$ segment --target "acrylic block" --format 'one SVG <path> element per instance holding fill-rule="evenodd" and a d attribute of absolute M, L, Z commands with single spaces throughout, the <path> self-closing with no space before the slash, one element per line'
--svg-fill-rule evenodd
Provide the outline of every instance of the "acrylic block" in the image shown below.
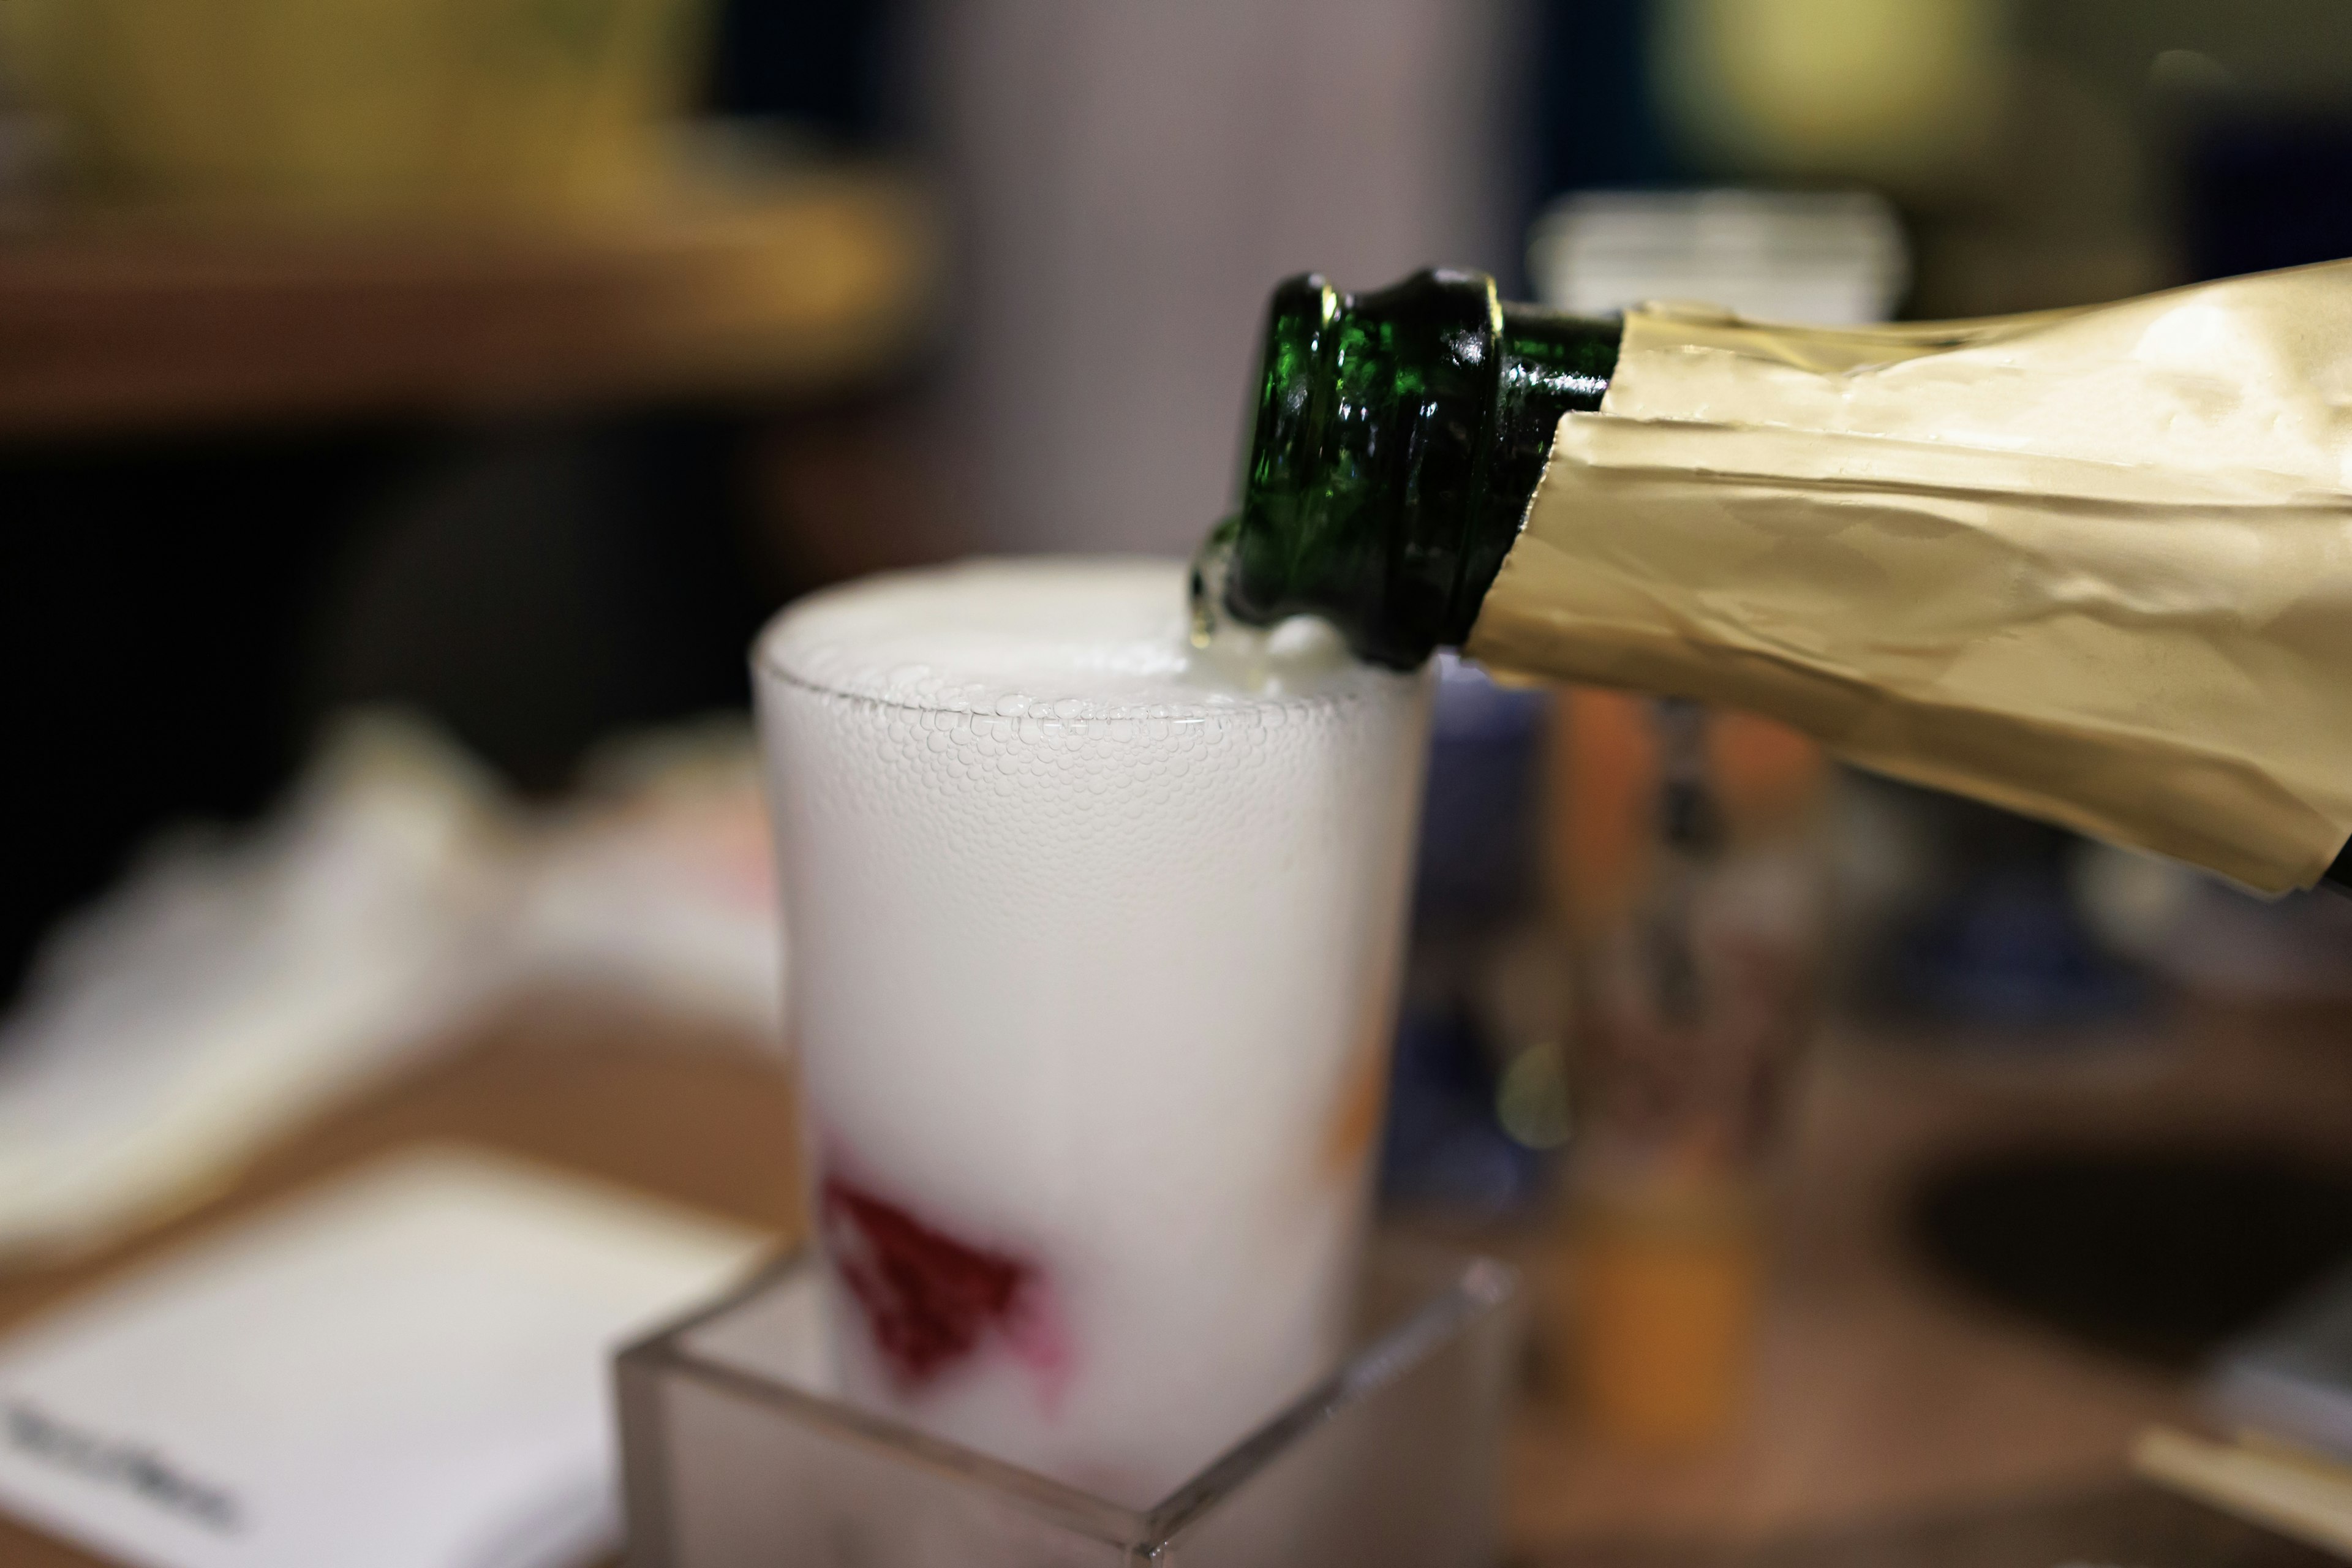
<path fill-rule="evenodd" d="M 1398 1242 L 1375 1248 L 1359 1294 L 1359 1327 L 1346 1363 L 1148 1510 L 1128 1508 L 840 1403 L 828 1394 L 816 1266 L 804 1252 L 769 1268 L 736 1292 L 625 1350 L 617 1363 L 630 1568 L 1100 1568 L 1144 1563 L 1189 1568 L 1305 1568 L 1326 1563 L 1361 1568 L 1486 1568 L 1497 1556 L 1500 1447 L 1517 1373 L 1521 1310 L 1517 1273 L 1496 1260 Z"/>

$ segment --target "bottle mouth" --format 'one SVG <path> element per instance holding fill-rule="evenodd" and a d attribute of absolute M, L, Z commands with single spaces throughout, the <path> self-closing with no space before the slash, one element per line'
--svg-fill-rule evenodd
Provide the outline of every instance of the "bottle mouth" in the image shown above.
<path fill-rule="evenodd" d="M 1502 309 L 1491 279 L 1477 273 L 1428 269 L 1374 294 L 1345 294 L 1318 274 L 1289 279 L 1274 291 L 1264 340 L 1258 400 L 1223 605 L 1240 622 L 1265 626 L 1294 613 L 1320 613 L 1338 624 L 1359 657 L 1394 668 L 1415 668 L 1443 643 L 1466 635 L 1460 568 L 1479 496 L 1501 365 Z"/>

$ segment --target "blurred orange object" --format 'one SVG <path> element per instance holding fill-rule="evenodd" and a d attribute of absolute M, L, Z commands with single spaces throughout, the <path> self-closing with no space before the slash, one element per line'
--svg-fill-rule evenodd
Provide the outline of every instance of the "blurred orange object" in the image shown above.
<path fill-rule="evenodd" d="M 1585 1196 L 1573 1210 L 1575 1288 L 1558 1342 L 1566 1345 L 1571 1375 L 1590 1417 L 1612 1437 L 1654 1448 L 1701 1447 L 1725 1435 L 1747 1402 L 1764 1253 L 1760 1219 L 1754 1203 L 1732 1190 L 1677 1194 Z"/>
<path fill-rule="evenodd" d="M 1658 842 L 1654 808 L 1660 783 L 1659 750 L 1651 699 L 1610 689 L 1568 686 L 1558 694 L 1549 763 L 1552 801 L 1549 869 L 1556 897 L 1571 931 L 1589 931 L 1629 912 L 1652 872 Z M 1706 721 L 1707 770 L 1733 849 L 1804 834 L 1822 807 L 1829 780 L 1826 759 L 1816 742 L 1775 721 L 1738 711 L 1712 711 Z"/>
<path fill-rule="evenodd" d="M 1562 691 L 1550 760 L 1552 895 L 1576 958 L 1575 1023 L 1570 1075 L 1572 1299 L 1563 1306 L 1559 1340 L 1592 1418 L 1606 1435 L 1644 1446 L 1696 1446 L 1726 1431 L 1743 1405 L 1765 1249 L 1759 1196 L 1785 1078 L 1810 1029 L 1822 944 L 1822 868 L 1817 828 L 1828 775 L 1816 744 L 1769 721 L 1592 689 Z"/>
<path fill-rule="evenodd" d="M 600 209 L 628 202 L 649 184 L 659 125 L 684 107 L 709 12 L 708 0 L 0 0 L 0 47 L 20 68 L 36 100 L 63 120 L 73 164 L 88 193 L 109 199 L 268 216 L 362 218 L 440 214 L 500 216 Z"/>

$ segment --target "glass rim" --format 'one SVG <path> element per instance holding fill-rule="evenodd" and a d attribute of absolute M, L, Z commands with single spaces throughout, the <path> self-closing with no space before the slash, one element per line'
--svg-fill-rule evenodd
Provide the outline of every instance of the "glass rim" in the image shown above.
<path fill-rule="evenodd" d="M 813 678 L 785 666 L 768 650 L 764 630 L 752 643 L 746 658 L 756 687 L 766 680 L 820 696 L 904 712 L 964 716 L 971 719 L 1011 722 L 1034 721 L 1042 725 L 1064 728 L 1076 725 L 1159 722 L 1192 726 L 1250 722 L 1271 713 L 1287 717 L 1340 710 L 1368 703 L 1378 694 L 1365 689 L 1275 695 L 1244 693 L 1225 701 L 1116 704 L 1073 715 L 1030 711 L 1007 713 L 979 706 L 911 700 Z M 1434 661 L 1419 671 L 1402 672 L 1368 668 L 1367 673 L 1391 678 L 1408 686 L 1427 679 Z"/>

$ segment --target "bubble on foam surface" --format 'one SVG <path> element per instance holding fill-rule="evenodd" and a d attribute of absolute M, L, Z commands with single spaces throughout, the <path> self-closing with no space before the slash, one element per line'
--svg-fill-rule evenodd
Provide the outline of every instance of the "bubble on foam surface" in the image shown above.
<path fill-rule="evenodd" d="M 1192 646 L 1183 569 L 1161 560 L 1042 559 L 980 562 L 872 578 L 802 600 L 764 636 L 758 654 L 762 667 L 796 682 L 844 695 L 899 706 L 1066 724 L 1122 718 L 1184 721 L 1357 696 L 1390 678 L 1353 662 L 1330 627 L 1303 617 L 1265 632 L 1228 624 L 1204 647 Z"/>

